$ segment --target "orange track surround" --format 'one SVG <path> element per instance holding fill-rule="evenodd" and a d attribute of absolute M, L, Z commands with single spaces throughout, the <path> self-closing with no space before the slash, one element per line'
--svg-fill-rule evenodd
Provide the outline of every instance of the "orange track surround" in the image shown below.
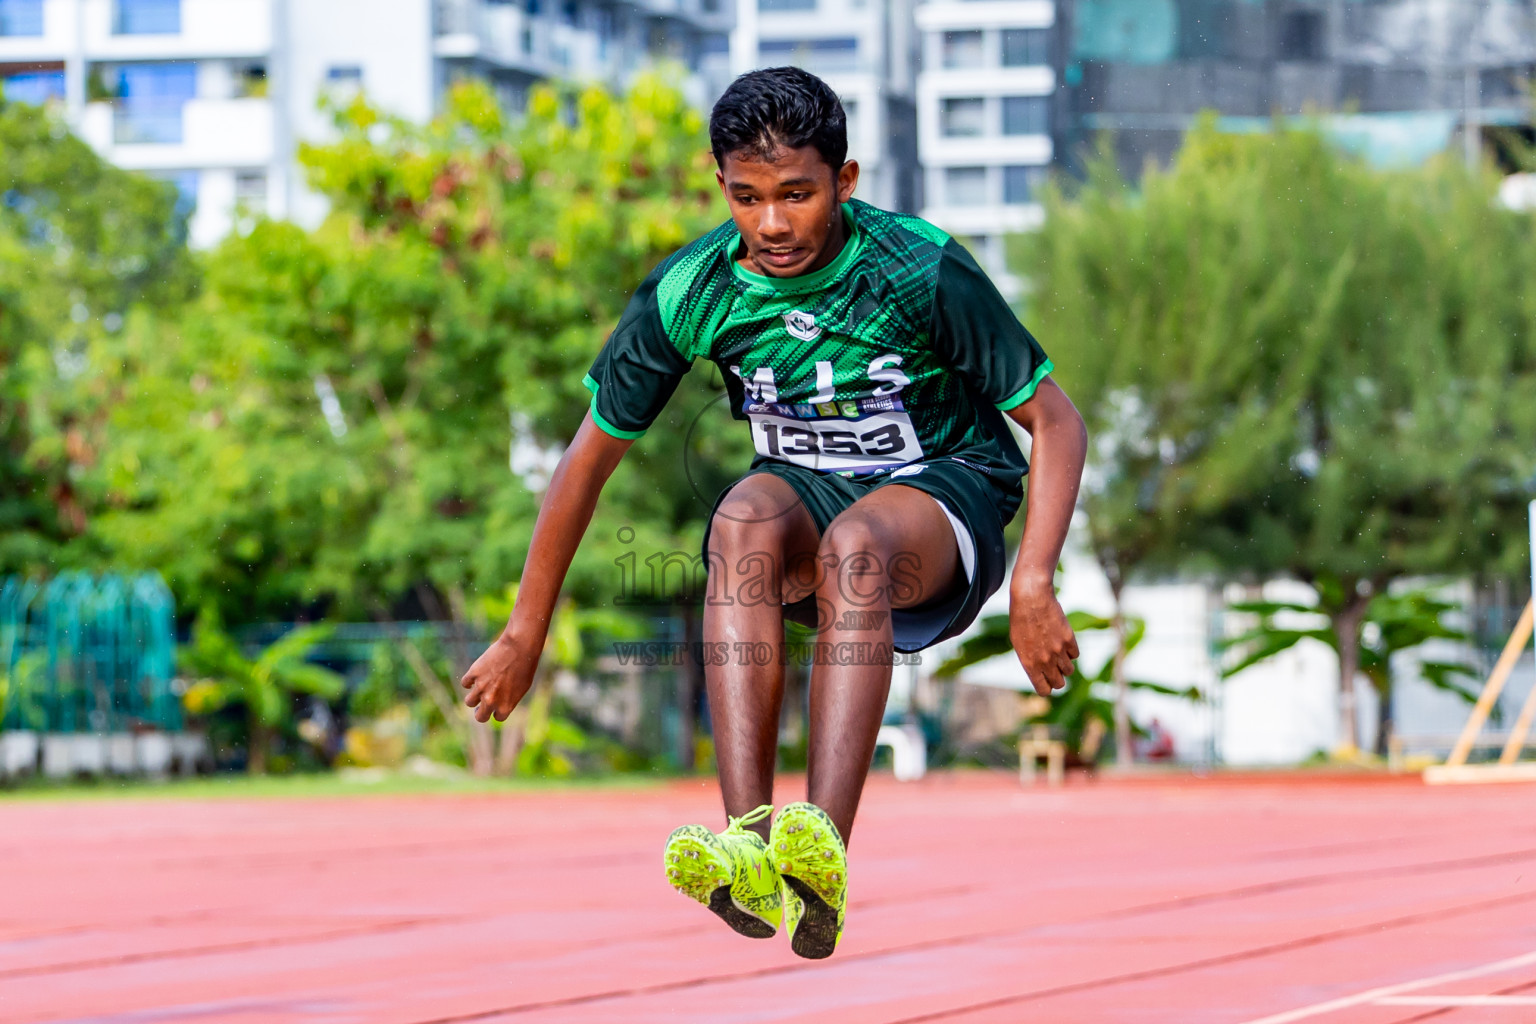
<path fill-rule="evenodd" d="M 546 1022 L 725 1022 L 1145 1024 L 1380 1024 L 1536 1021 L 1536 915 L 1536 786 L 1425 788 L 1416 779 L 1192 776 L 1072 782 L 1062 789 L 1021 790 L 1008 774 L 941 772 L 913 785 L 872 778 L 851 849 L 852 896 L 844 944 L 830 961 L 798 961 L 783 940 L 745 940 L 665 886 L 659 855 L 669 830 L 691 820 L 722 826 L 714 784 L 697 780 L 647 788 L 348 798 L 0 800 L 0 1023 L 150 1024 Z M 779 799 L 800 799 L 803 780 L 781 780 Z"/>

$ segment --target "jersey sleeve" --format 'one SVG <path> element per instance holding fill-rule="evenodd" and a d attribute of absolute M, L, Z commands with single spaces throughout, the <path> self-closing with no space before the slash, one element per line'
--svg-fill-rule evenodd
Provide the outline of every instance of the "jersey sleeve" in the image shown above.
<path fill-rule="evenodd" d="M 1009 411 L 1031 398 L 1042 380 L 1055 368 L 1040 345 L 1023 325 L 972 256 L 952 238 L 945 243 L 940 263 L 930 323 L 931 337 L 936 353 L 967 380 L 973 390 L 1001 411 Z"/>
<path fill-rule="evenodd" d="M 582 382 L 592 393 L 590 412 L 595 423 L 606 432 L 618 438 L 633 439 L 643 435 L 663 409 L 682 377 L 689 371 L 692 362 L 681 354 L 668 337 L 657 301 L 657 291 L 666 263 L 643 281 Z"/>

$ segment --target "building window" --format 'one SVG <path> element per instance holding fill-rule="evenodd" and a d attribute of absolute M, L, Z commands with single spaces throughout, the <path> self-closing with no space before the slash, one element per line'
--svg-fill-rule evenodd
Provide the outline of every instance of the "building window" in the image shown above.
<path fill-rule="evenodd" d="M 1325 30 L 1323 13 L 1319 11 L 1290 11 L 1283 15 L 1280 25 L 1279 49 L 1281 60 L 1314 61 L 1322 59 L 1324 55 Z"/>
<path fill-rule="evenodd" d="M 42 36 L 44 32 L 43 0 L 0 0 L 0 37 Z"/>
<path fill-rule="evenodd" d="M 1035 191 L 1047 181 L 1048 172 L 1046 167 L 1037 165 L 1015 165 L 1003 167 L 1004 202 L 1011 205 L 1035 202 Z"/>
<path fill-rule="evenodd" d="M 807 11 L 814 10 L 816 6 L 816 0 L 758 0 L 758 7 L 761 12 Z"/>
<path fill-rule="evenodd" d="M 981 98 L 951 98 L 941 100 L 941 131 L 945 137 L 962 137 L 979 136 L 985 134 L 985 101 Z"/>
<path fill-rule="evenodd" d="M 766 65 L 790 64 L 818 74 L 859 70 L 858 39 L 849 37 L 808 40 L 762 40 L 759 44 L 759 55 Z"/>
<path fill-rule="evenodd" d="M 254 212 L 264 212 L 267 198 L 267 173 L 261 170 L 237 172 L 235 179 L 235 194 L 236 202 Z"/>
<path fill-rule="evenodd" d="M 331 65 L 326 71 L 324 90 L 334 101 L 347 102 L 361 91 L 363 79 L 363 68 L 357 65 Z"/>
<path fill-rule="evenodd" d="M 1051 64 L 1050 41 L 1050 31 L 1045 29 L 1005 29 L 1002 33 L 1002 64 L 1006 67 L 1041 65 Z"/>
<path fill-rule="evenodd" d="M 1004 97 L 1002 101 L 1003 111 L 1003 134 L 1012 136 L 1034 134 L 1049 134 L 1049 102 L 1047 97 L 1030 96 L 1028 97 Z"/>
<path fill-rule="evenodd" d="M 248 64 L 237 68 L 236 79 L 236 96 L 244 98 L 259 98 L 268 96 L 268 82 L 266 66 L 262 64 Z"/>
<path fill-rule="evenodd" d="M 979 206 L 988 204 L 987 171 L 986 167 L 952 167 L 946 169 L 944 181 L 946 206 Z"/>
<path fill-rule="evenodd" d="M 124 35 L 151 34 L 176 34 L 180 32 L 181 12 L 180 0 L 116 0 L 114 33 Z"/>
<path fill-rule="evenodd" d="M 942 65 L 946 68 L 980 68 L 984 65 L 983 46 L 983 33 L 979 30 L 966 30 L 964 31 L 947 31 L 943 34 L 942 49 Z"/>
<path fill-rule="evenodd" d="M 52 100 L 62 100 L 65 96 L 65 73 L 61 70 L 23 72 L 3 77 L 3 98 L 10 101 L 23 102 L 41 106 Z"/>
<path fill-rule="evenodd" d="M 118 73 L 117 108 L 114 124 L 114 139 L 118 144 L 175 144 L 183 141 L 183 108 L 196 94 L 196 64 L 188 62 L 131 64 L 121 67 Z"/>

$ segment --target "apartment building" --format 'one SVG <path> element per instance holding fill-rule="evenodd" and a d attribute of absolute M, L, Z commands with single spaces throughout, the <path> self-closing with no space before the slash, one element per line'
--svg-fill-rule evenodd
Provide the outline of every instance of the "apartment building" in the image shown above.
<path fill-rule="evenodd" d="M 687 86 L 696 102 L 708 103 L 729 75 L 726 40 L 733 13 L 721 0 L 516 0 L 0 0 L 0 81 L 8 98 L 61 104 L 78 133 L 111 162 L 176 182 L 190 212 L 190 241 L 201 247 L 219 240 L 246 211 L 314 223 L 324 214 L 324 203 L 306 188 L 294 158 L 299 141 L 325 138 L 330 124 L 317 102 L 325 92 L 342 95 L 361 89 L 383 108 L 416 121 L 429 118 L 449 83 L 461 75 L 485 76 L 509 101 L 519 102 L 531 80 L 555 76 L 621 83 L 641 67 L 659 60 L 676 61 L 688 72 Z"/>
<path fill-rule="evenodd" d="M 914 96 L 918 52 L 910 0 L 737 0 L 736 29 L 731 41 L 731 68 L 737 74 L 757 68 L 790 65 L 801 67 L 824 79 L 839 95 L 847 112 L 850 156 L 860 163 L 861 177 L 856 196 L 887 209 L 915 212 L 920 204 Z"/>
<path fill-rule="evenodd" d="M 1238 131 L 1264 130 L 1275 114 L 1315 116 L 1340 144 L 1379 165 L 1414 164 L 1447 149 L 1459 149 L 1474 160 L 1499 127 L 1517 128 L 1531 123 L 1531 84 L 1536 74 L 1536 1 L 1519 0 L 1058 0 L 1059 19 L 1070 26 L 1071 50 L 1064 65 L 1062 162 L 1074 163 L 1096 135 L 1108 132 L 1115 142 L 1122 172 L 1134 178 L 1149 161 L 1166 163 L 1177 150 L 1187 129 L 1202 110 L 1216 110 L 1219 126 Z"/>
<path fill-rule="evenodd" d="M 1036 194 L 1055 156 L 1053 101 L 1058 79 L 1054 64 L 1057 47 L 1055 4 L 1050 0 L 922 0 L 914 15 L 921 38 L 922 69 L 917 80 L 917 116 L 920 158 L 924 177 L 922 215 L 965 242 L 1006 292 L 1016 293 L 1020 283 L 1006 272 L 1005 236 L 1040 225 L 1043 215 Z"/>
<path fill-rule="evenodd" d="M 688 71 L 683 87 L 693 105 L 706 109 L 730 81 L 729 35 L 736 16 L 730 0 L 440 0 L 436 3 L 436 37 L 433 45 L 439 89 L 455 77 L 467 74 L 491 80 L 509 106 L 520 106 L 528 86 L 539 79 L 560 78 L 621 83 L 639 68 L 665 61 Z"/>

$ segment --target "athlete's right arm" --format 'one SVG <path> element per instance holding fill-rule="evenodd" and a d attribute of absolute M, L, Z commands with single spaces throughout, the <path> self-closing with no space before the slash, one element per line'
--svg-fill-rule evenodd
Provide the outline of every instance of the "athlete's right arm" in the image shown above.
<path fill-rule="evenodd" d="M 590 410 L 553 474 L 538 513 L 514 607 L 505 630 L 463 677 L 461 685 L 468 691 L 465 700 L 481 723 L 493 716 L 502 722 L 531 687 L 558 595 L 571 562 L 592 517 L 601 489 L 633 442 L 607 433 L 594 422 Z"/>

